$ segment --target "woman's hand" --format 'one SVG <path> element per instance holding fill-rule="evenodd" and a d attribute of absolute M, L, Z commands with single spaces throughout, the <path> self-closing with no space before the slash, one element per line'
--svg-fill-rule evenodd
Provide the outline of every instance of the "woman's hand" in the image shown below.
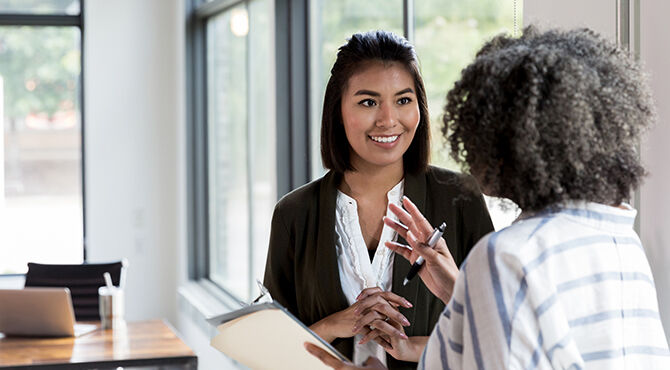
<path fill-rule="evenodd" d="M 402 337 L 397 334 L 399 332 L 405 333 L 403 327 L 394 320 L 386 320 L 382 321 L 374 321 L 368 326 L 363 327 L 361 332 L 364 336 L 358 344 L 364 344 L 372 339 L 385 349 L 385 351 L 396 359 L 404 361 L 418 362 L 427 341 L 428 337 Z M 371 295 L 383 293 L 380 288 L 370 288 L 361 292 L 356 300 L 362 300 Z"/>
<path fill-rule="evenodd" d="M 407 197 L 403 197 L 403 205 L 406 210 L 394 204 L 390 204 L 389 208 L 395 214 L 402 225 L 390 218 L 384 216 L 384 223 L 393 229 L 408 242 L 411 248 L 387 241 L 385 245 L 396 253 L 401 255 L 413 264 L 419 256 L 425 258 L 424 266 L 420 269 L 418 274 L 429 290 L 447 304 L 452 294 L 454 286 L 459 270 L 450 252 L 444 239 L 440 238 L 434 248 L 428 247 L 425 243 L 434 229 L 417 208 Z"/>
<path fill-rule="evenodd" d="M 389 321 L 402 326 L 410 326 L 409 322 L 395 307 L 402 306 L 408 308 L 412 306 L 407 300 L 391 292 L 384 292 L 377 288 L 368 288 L 359 295 L 359 300 L 346 309 L 330 315 L 310 326 L 315 333 L 328 342 L 332 342 L 335 338 L 349 338 L 361 332 L 367 332 L 370 325 L 375 325 L 383 328 L 397 336 L 407 338 L 403 332 L 390 325 Z"/>
<path fill-rule="evenodd" d="M 373 340 L 385 349 L 385 351 L 397 360 L 413 362 L 418 362 L 428 340 L 429 336 L 415 336 L 405 339 L 394 335 L 390 335 L 379 329 L 375 328 L 374 330 L 368 330 L 364 337 L 359 343 L 363 344 L 371 340 Z M 404 329 L 393 324 L 397 330 L 402 330 Z"/>
<path fill-rule="evenodd" d="M 305 342 L 304 345 L 307 351 L 314 356 L 318 358 L 326 365 L 334 369 L 339 370 L 375 369 L 386 369 L 380 361 L 372 356 L 368 358 L 361 368 L 351 363 L 342 361 L 336 358 L 321 348 L 311 343 Z"/>

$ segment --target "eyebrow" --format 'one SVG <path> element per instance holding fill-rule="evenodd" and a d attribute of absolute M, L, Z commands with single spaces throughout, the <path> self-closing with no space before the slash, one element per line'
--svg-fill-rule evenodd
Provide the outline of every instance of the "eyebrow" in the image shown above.
<path fill-rule="evenodd" d="M 381 94 L 377 92 L 369 90 L 359 90 L 354 94 L 355 96 L 360 95 L 364 95 L 377 96 L 375 97 L 381 96 Z M 409 88 L 407 88 L 398 92 L 394 95 L 401 95 L 407 93 L 414 93 L 413 89 Z"/>

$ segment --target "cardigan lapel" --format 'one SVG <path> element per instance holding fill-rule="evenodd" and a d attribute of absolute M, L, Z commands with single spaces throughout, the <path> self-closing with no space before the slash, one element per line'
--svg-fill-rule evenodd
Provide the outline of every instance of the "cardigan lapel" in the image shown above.
<path fill-rule="evenodd" d="M 424 173 L 418 175 L 405 173 L 404 193 L 418 208 L 425 216 L 425 214 L 427 193 L 426 188 L 426 174 Z"/>
<path fill-rule="evenodd" d="M 319 191 L 319 212 L 317 246 L 316 264 L 314 267 L 317 277 L 316 282 L 320 287 L 322 294 L 319 294 L 320 300 L 319 304 L 320 314 L 324 316 L 346 309 L 349 305 L 347 300 L 342 290 L 338 267 L 335 240 L 335 212 L 337 192 L 337 188 L 342 176 L 331 171 L 325 175 Z"/>
<path fill-rule="evenodd" d="M 331 171 L 324 176 L 319 192 L 319 213 L 316 262 L 314 267 L 317 278 L 316 283 L 321 291 L 328 294 L 319 295 L 320 299 L 319 305 L 320 314 L 325 316 L 342 310 L 348 307 L 348 302 L 341 288 L 335 244 L 335 212 L 337 188 L 342 176 Z M 414 303 L 417 299 L 419 290 L 419 279 L 414 279 L 404 287 L 402 283 L 411 266 L 404 258 L 394 256 L 392 291 Z M 416 175 L 405 174 L 404 194 L 412 200 L 421 212 L 425 214 L 426 204 L 426 181 L 425 174 Z M 403 312 L 410 322 L 414 322 L 415 309 Z"/>
<path fill-rule="evenodd" d="M 403 281 L 409 271 L 411 264 L 406 259 L 401 256 L 394 256 L 393 275 L 392 292 L 405 298 L 413 304 L 417 302 L 419 290 L 419 278 L 415 278 L 405 286 L 403 286 Z M 425 216 L 426 207 L 426 179 L 425 174 L 414 175 L 405 173 L 404 194 L 410 199 Z M 405 309 L 401 308 L 401 311 L 411 323 L 415 323 L 415 309 Z M 401 237 L 400 243 L 407 243 Z"/>

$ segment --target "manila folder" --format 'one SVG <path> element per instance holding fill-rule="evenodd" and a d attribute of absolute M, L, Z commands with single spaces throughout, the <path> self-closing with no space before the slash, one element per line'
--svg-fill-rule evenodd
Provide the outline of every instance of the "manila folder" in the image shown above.
<path fill-rule="evenodd" d="M 304 342 L 310 342 L 319 346 L 339 359 L 346 360 L 341 354 L 307 327 L 284 308 L 276 302 L 270 302 L 249 306 L 230 313 L 207 320 L 217 327 L 218 333 L 211 341 L 212 346 L 236 361 L 252 369 L 330 369 L 317 358 L 308 353 L 304 346 Z"/>

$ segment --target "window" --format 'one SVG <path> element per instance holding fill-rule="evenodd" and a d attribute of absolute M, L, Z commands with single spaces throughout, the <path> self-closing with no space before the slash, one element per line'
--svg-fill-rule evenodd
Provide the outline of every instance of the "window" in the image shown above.
<path fill-rule="evenodd" d="M 254 281 L 263 276 L 272 212 L 276 200 L 274 98 L 274 72 L 272 40 L 272 3 L 268 0 L 238 1 L 214 11 L 209 6 L 219 4 L 213 1 L 201 8 L 212 12 L 201 19 L 205 41 L 205 79 L 202 85 L 206 95 L 206 114 L 204 118 L 206 157 L 206 207 L 207 237 L 202 248 L 206 258 L 203 274 L 238 299 L 246 301 L 257 289 Z"/>
<path fill-rule="evenodd" d="M 310 72 L 310 108 L 310 133 L 311 177 L 315 179 L 323 175 L 324 171 L 321 161 L 320 146 L 320 133 L 322 106 L 326 85 L 330 75 L 330 70 L 335 60 L 338 49 L 355 32 L 379 29 L 387 30 L 402 35 L 403 31 L 403 0 L 371 0 L 367 1 L 351 0 L 315 0 L 310 3 Z"/>
<path fill-rule="evenodd" d="M 513 32 L 514 0 L 482 0 L 463 2 L 448 0 L 371 0 L 362 2 L 355 0 L 190 0 L 187 25 L 188 79 L 189 154 L 189 235 L 191 247 L 189 278 L 210 280 L 238 300 L 247 301 L 258 292 L 254 280 L 262 279 L 273 207 L 278 197 L 322 174 L 319 147 L 321 107 L 326 82 L 338 47 L 354 32 L 382 28 L 401 34 L 406 29 L 414 35 L 427 88 L 434 129 L 434 164 L 454 168 L 442 151 L 439 130 L 439 115 L 447 90 L 484 40 L 501 31 Z"/>
<path fill-rule="evenodd" d="M 81 75 L 81 7 L 79 1 L 13 1 L 0 1 L 0 119 L 2 140 L 0 140 L 0 186 L 2 190 L 0 197 L 0 274 L 16 274 L 25 272 L 29 261 L 47 263 L 81 263 L 84 259 L 84 248 L 82 160 Z"/>
<path fill-rule="evenodd" d="M 449 156 L 441 131 L 441 112 L 446 100 L 446 94 L 460 75 L 460 71 L 473 59 L 476 52 L 486 40 L 501 32 L 513 33 L 520 16 L 521 1 L 511 0 L 489 0 L 461 1 L 445 0 L 395 1 L 378 0 L 363 2 L 352 0 L 314 0 L 310 12 L 311 57 L 310 61 L 311 105 L 310 119 L 311 129 L 311 178 L 319 178 L 324 172 L 320 162 L 319 135 L 321 120 L 321 107 L 326 84 L 339 46 L 345 43 L 345 39 L 355 32 L 384 29 L 403 35 L 404 24 L 408 29 L 410 41 L 415 45 L 426 89 L 431 122 L 432 139 L 431 164 L 459 171 L 458 167 Z M 519 212 L 512 206 L 504 211 L 499 208 L 500 199 L 487 198 L 491 214 L 497 229 L 509 225 Z M 403 12 L 404 6 L 411 6 L 411 11 Z"/>
<path fill-rule="evenodd" d="M 43 15 L 67 15 L 78 16 L 81 12 L 80 2 L 77 0 L 2 0 L 0 3 L 0 13 L 5 14 L 20 14 Z"/>

